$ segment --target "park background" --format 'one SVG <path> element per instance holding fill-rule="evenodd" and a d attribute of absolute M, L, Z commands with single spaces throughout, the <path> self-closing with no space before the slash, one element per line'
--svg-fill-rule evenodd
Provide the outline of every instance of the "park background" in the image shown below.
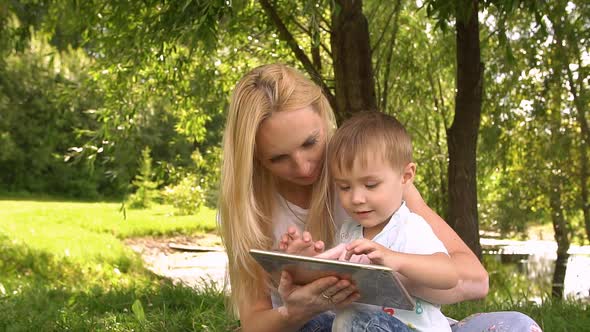
<path fill-rule="evenodd" d="M 239 324 L 225 313 L 222 285 L 206 281 L 196 290 L 147 271 L 144 262 L 123 241 L 140 237 L 198 236 L 214 232 L 222 132 L 231 89 L 243 74 L 262 63 L 281 62 L 298 68 L 322 87 L 340 122 L 355 112 L 374 108 L 393 115 L 406 125 L 413 137 L 418 168 L 416 185 L 430 206 L 438 212 L 482 259 L 490 274 L 490 292 L 486 299 L 443 307 L 445 314 L 458 318 L 480 311 L 519 310 L 532 316 L 547 331 L 590 331 L 589 256 L 590 218 L 587 109 L 590 104 L 590 4 L 586 1 L 459 0 L 387 1 L 317 0 L 201 1 L 1 0 L 0 13 L 0 331 L 130 331 L 235 330 Z M 547 262 L 541 269 L 532 270 L 533 244 L 538 244 Z"/>

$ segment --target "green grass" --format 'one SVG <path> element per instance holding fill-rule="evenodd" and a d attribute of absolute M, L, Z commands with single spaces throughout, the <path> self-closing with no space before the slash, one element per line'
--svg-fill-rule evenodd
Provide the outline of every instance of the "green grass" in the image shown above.
<path fill-rule="evenodd" d="M 216 212 L 205 208 L 196 216 L 179 217 L 171 216 L 172 208 L 167 206 L 157 206 L 149 210 L 127 210 L 127 219 L 124 220 L 117 203 L 101 203 L 0 200 L 0 331 L 205 331 L 234 330 L 237 322 L 226 318 L 221 291 L 214 285 L 208 285 L 199 292 L 170 282 L 154 275 L 144 268 L 140 258 L 123 244 L 121 239 L 133 236 L 191 234 L 214 230 Z"/>
<path fill-rule="evenodd" d="M 118 238 L 125 238 L 139 236 L 154 235 L 189 234 L 197 232 L 210 232 L 216 228 L 215 217 L 216 211 L 203 207 L 197 216 L 174 216 L 172 207 L 165 205 L 157 205 L 150 209 L 145 210 L 131 209 L 125 209 L 125 215 L 120 211 L 121 203 L 89 202 L 61 202 L 14 200 L 2 200 L 0 204 L 0 217 L 3 226 L 10 227 L 15 224 L 23 224 L 19 227 L 29 227 L 33 237 L 36 229 L 47 229 L 49 225 L 55 225 L 61 227 L 77 227 L 95 233 L 109 233 Z"/>
<path fill-rule="evenodd" d="M 208 285 L 204 290 L 196 291 L 170 282 L 154 275 L 144 268 L 140 258 L 123 244 L 122 239 L 138 236 L 187 235 L 213 231 L 215 227 L 215 211 L 203 208 L 198 215 L 182 217 L 172 216 L 173 208 L 160 205 L 147 210 L 127 210 L 127 220 L 119 211 L 120 203 L 65 202 L 45 199 L 41 201 L 27 200 L 0 200 L 0 331 L 227 331 L 236 329 L 237 321 L 228 318 L 224 308 L 224 297 L 216 285 Z M 491 260 L 484 262 L 490 274 L 490 292 L 485 301 L 466 302 L 442 308 L 449 317 L 462 318 L 474 313 L 507 310 L 520 311 L 533 317 L 545 331 L 590 331 L 590 315 L 588 304 L 568 301 L 551 301 L 546 294 L 542 305 L 533 304 L 527 299 L 546 290 L 542 288 L 531 289 L 530 281 L 496 262 Z"/>

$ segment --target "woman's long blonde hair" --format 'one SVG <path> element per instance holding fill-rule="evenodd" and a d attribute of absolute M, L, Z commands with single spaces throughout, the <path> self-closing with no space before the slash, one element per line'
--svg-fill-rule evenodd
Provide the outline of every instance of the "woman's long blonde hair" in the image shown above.
<path fill-rule="evenodd" d="M 219 208 L 221 236 L 228 255 L 228 268 L 231 285 L 230 306 L 236 314 L 239 303 L 247 299 L 255 300 L 268 293 L 269 281 L 266 275 L 249 254 L 250 248 L 270 249 L 273 244 L 273 231 L 272 210 L 277 191 L 273 177 L 259 162 L 255 156 L 255 137 L 260 124 L 274 112 L 297 110 L 311 105 L 325 122 L 326 144 L 333 134 L 336 124 L 333 112 L 327 100 L 319 87 L 296 70 L 281 64 L 271 64 L 258 67 L 246 74 L 236 85 L 231 100 L 223 140 L 223 154 Z M 309 211 L 306 222 L 306 228 L 312 235 L 314 239 L 323 239 L 327 245 L 332 243 L 334 235 L 334 224 L 331 215 L 333 196 L 330 189 L 326 163 L 324 160 L 321 174 L 313 188 Z"/>

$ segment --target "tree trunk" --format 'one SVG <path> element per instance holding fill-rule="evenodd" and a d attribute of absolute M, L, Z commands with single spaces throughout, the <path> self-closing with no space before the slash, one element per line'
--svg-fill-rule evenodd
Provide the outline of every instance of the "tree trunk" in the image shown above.
<path fill-rule="evenodd" d="M 457 87 L 455 111 L 453 122 L 447 134 L 449 155 L 449 176 L 448 180 L 449 192 L 449 223 L 477 256 L 481 258 L 481 247 L 479 241 L 479 230 L 477 204 L 476 164 L 476 153 L 478 133 L 480 123 L 482 96 L 483 65 L 480 58 L 480 48 L 477 1 L 472 1 L 471 16 L 463 19 L 457 12 L 456 34 L 457 76 Z"/>
<path fill-rule="evenodd" d="M 335 84 L 336 110 L 336 116 L 339 123 L 351 116 L 354 112 L 376 110 L 377 104 L 372 66 L 371 51 L 369 36 L 368 23 L 362 11 L 362 1 L 356 0 L 336 0 L 332 16 L 331 42 Z"/>
<path fill-rule="evenodd" d="M 584 103 L 586 92 L 584 89 L 583 81 L 579 83 L 580 91 L 576 88 L 576 83 L 573 78 L 573 74 L 570 68 L 566 67 L 570 88 L 574 101 L 575 108 L 577 112 L 577 118 L 580 125 L 581 132 L 580 143 L 580 176 L 582 209 L 583 213 L 584 222 L 587 238 L 590 242 L 590 205 L 588 185 L 587 185 L 589 177 L 588 152 L 588 145 L 590 141 L 590 131 L 588 127 L 588 123 L 586 117 Z M 581 61 L 577 62 L 581 64 Z"/>
<path fill-rule="evenodd" d="M 552 184 L 550 191 L 550 204 L 555 240 L 557 243 L 557 257 L 552 284 L 552 298 L 557 299 L 563 299 L 564 283 L 568 260 L 569 256 L 568 252 L 570 244 L 567 227 L 562 208 L 561 194 L 560 181 L 559 177 L 553 177 Z"/>

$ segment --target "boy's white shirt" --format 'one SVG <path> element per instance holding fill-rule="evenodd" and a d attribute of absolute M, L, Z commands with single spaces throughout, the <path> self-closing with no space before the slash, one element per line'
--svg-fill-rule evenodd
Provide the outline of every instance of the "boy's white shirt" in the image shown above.
<path fill-rule="evenodd" d="M 449 254 L 443 244 L 436 236 L 427 222 L 420 216 L 410 211 L 404 202 L 394 214 L 382 231 L 371 240 L 394 251 L 413 254 L 431 254 L 441 252 Z M 447 320 L 440 310 L 440 306 L 432 304 L 416 297 L 416 310 L 412 311 L 395 309 L 393 315 L 409 326 L 419 331 L 451 331 Z M 363 227 L 355 221 L 348 217 L 346 222 L 341 226 L 337 242 L 346 243 L 363 238 Z M 383 308 L 371 305 L 355 304 L 363 309 L 383 310 Z"/>

